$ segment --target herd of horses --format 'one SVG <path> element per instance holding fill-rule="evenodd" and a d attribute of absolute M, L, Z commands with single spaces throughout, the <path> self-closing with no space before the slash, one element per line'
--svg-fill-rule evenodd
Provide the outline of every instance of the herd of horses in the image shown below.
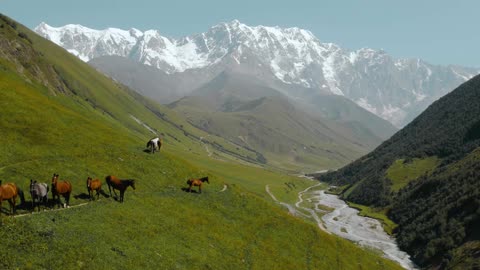
<path fill-rule="evenodd" d="M 37 206 L 39 212 L 42 203 L 46 209 L 48 206 L 48 193 L 51 192 L 53 201 L 53 208 L 57 204 L 65 208 L 69 206 L 70 196 L 72 192 L 72 184 L 66 180 L 59 180 L 59 174 L 53 173 L 50 187 L 47 183 L 40 183 L 32 179 L 30 181 L 29 191 L 32 199 L 31 210 L 33 212 Z M 22 204 L 25 202 L 24 193 L 15 183 L 9 183 L 3 184 L 0 179 L 0 215 L 2 207 L 2 201 L 7 201 L 10 205 L 10 211 L 13 216 L 16 212 L 16 203 L 17 197 L 20 197 Z M 105 181 L 109 189 L 110 197 L 112 197 L 112 191 L 119 202 L 123 202 L 126 189 L 131 186 L 135 190 L 135 179 L 120 179 L 113 175 L 105 176 Z M 93 201 L 95 194 L 98 200 L 102 187 L 102 182 L 98 179 L 93 179 L 88 176 L 86 183 L 89 199 Z M 198 193 L 201 193 L 202 184 L 205 182 L 209 183 L 208 177 L 204 177 L 199 179 L 191 179 L 187 180 L 188 192 L 192 192 L 192 187 L 198 186 Z M 162 138 L 155 137 L 147 142 L 147 148 L 153 153 L 160 150 L 162 143 Z M 64 202 L 62 205 L 60 197 L 64 197 Z M 120 192 L 120 196 L 117 196 L 115 189 Z"/>
<path fill-rule="evenodd" d="M 53 203 L 53 208 L 57 204 L 65 208 L 69 207 L 69 202 L 72 191 L 72 184 L 66 180 L 59 181 L 59 175 L 55 173 L 52 177 L 51 186 L 46 183 L 40 183 L 37 181 L 31 179 L 29 190 L 32 199 L 31 208 L 32 213 L 37 207 L 39 212 L 43 203 L 44 209 L 49 208 L 48 201 L 48 193 L 51 191 Z M 13 216 L 16 212 L 16 201 L 19 196 L 23 204 L 25 202 L 24 193 L 15 183 L 9 183 L 3 184 L 0 180 L 0 213 L 1 215 L 2 201 L 7 201 L 10 205 L 10 212 Z M 124 195 L 127 188 L 131 187 L 135 190 L 135 179 L 120 179 L 115 176 L 109 175 L 104 178 L 109 190 L 110 197 L 112 197 L 112 191 L 119 202 L 124 202 Z M 99 199 L 100 193 L 102 190 L 102 182 L 98 179 L 93 179 L 89 176 L 86 181 L 86 185 L 88 193 L 88 197 L 90 200 Z M 205 182 L 209 183 L 209 176 L 197 179 L 188 179 L 186 183 L 189 187 L 184 190 L 191 192 L 193 187 L 198 187 L 198 193 L 202 193 L 202 184 Z M 64 202 L 62 205 L 60 197 L 64 197 Z M 119 190 L 120 196 L 117 195 L 116 190 Z"/>
<path fill-rule="evenodd" d="M 72 184 L 66 180 L 59 181 L 59 174 L 53 174 L 50 187 L 47 183 L 40 183 L 37 181 L 31 179 L 29 190 L 32 199 L 31 210 L 34 211 L 36 207 L 40 211 L 42 203 L 46 209 L 48 206 L 48 193 L 51 191 L 53 203 L 53 208 L 57 204 L 65 208 L 69 206 L 70 197 L 72 193 Z M 22 204 L 25 200 L 23 190 L 18 187 L 15 183 L 9 183 L 3 184 L 0 180 L 0 213 L 1 215 L 2 201 L 7 201 L 10 205 L 10 212 L 12 215 L 16 213 L 16 203 L 17 197 L 20 197 Z M 112 190 L 119 202 L 123 202 L 126 189 L 131 186 L 135 190 L 135 179 L 120 179 L 113 175 L 109 175 L 105 179 L 111 198 L 112 196 Z M 94 193 L 95 191 L 98 200 L 102 185 L 101 180 L 88 177 L 86 182 L 88 194 L 88 199 L 93 200 L 94 198 Z M 62 205 L 60 197 L 64 197 L 64 202 Z M 120 196 L 117 195 L 116 190 L 120 191 Z"/>

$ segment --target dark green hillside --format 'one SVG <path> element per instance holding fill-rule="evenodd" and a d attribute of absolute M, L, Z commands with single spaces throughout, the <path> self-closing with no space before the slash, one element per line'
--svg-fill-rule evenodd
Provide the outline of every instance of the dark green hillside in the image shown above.
<path fill-rule="evenodd" d="M 478 175 L 478 151 L 480 144 L 480 75 L 465 83 L 449 94 L 434 103 L 423 113 L 407 126 L 372 152 L 347 166 L 319 178 L 339 185 L 350 184 L 350 188 L 343 195 L 347 200 L 365 205 L 391 207 L 390 217 L 399 224 L 398 239 L 401 246 L 409 252 L 420 265 L 445 265 L 459 256 L 458 248 L 466 252 L 463 246 L 471 246 L 479 241 L 480 226 L 479 197 L 480 183 Z"/>
<path fill-rule="evenodd" d="M 297 178 L 251 166 L 241 165 L 252 155 L 251 151 L 230 144 L 193 127 L 167 109 L 143 98 L 108 79 L 60 48 L 40 38 L 24 27 L 2 16 L 0 21 L 0 179 L 4 182 L 15 182 L 26 191 L 31 178 L 43 182 L 50 182 L 53 173 L 60 173 L 60 178 L 71 180 L 73 187 L 71 208 L 32 214 L 24 207 L 19 209 L 20 216 L 6 216 L 5 202 L 0 217 L 0 269 L 290 269 L 358 269 L 359 264 L 363 269 L 399 269 L 399 266 L 349 242 L 320 231 L 317 227 L 290 215 L 262 195 L 266 183 L 279 184 L 294 182 L 302 189 L 306 184 Z M 124 204 L 102 195 L 99 201 L 90 202 L 84 198 L 86 192 L 85 181 L 88 176 L 103 178 L 108 174 L 137 179 L 136 190 L 127 189 Z M 152 155 L 143 152 L 146 140 L 154 135 L 149 129 L 165 134 L 165 146 L 159 154 Z M 205 185 L 203 194 L 183 192 L 186 178 L 209 175 L 211 183 Z M 207 155 L 206 146 L 211 146 L 212 158 Z M 213 147 L 214 142 L 224 152 Z M 221 191 L 226 183 L 229 189 Z M 30 201 L 28 191 L 25 198 Z"/>

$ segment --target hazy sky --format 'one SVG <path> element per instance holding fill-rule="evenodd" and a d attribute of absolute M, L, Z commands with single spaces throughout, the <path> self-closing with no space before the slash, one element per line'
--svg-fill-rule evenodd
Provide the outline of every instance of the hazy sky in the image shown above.
<path fill-rule="evenodd" d="M 80 1 L 58 0 L 0 0 L 0 12 L 31 28 L 43 21 L 52 26 L 59 26 L 70 23 L 80 24 L 93 28 L 100 29 L 114 27 L 126 29 L 134 27 L 141 30 L 156 29 L 166 36 L 177 37 L 206 31 L 210 27 L 216 24 L 237 19 L 248 25 L 261 25 L 289 27 L 294 26 L 310 30 L 323 42 L 334 42 L 347 49 L 358 49 L 364 47 L 383 49 L 395 57 L 418 57 L 434 64 L 456 64 L 475 67 L 480 67 L 480 37 L 478 28 L 480 24 L 480 1 L 476 0 L 327 0 L 238 0 L 234 1 L 220 0 L 165 1 L 161 0 L 137 0 L 133 1 L 119 0 L 84 0 Z"/>

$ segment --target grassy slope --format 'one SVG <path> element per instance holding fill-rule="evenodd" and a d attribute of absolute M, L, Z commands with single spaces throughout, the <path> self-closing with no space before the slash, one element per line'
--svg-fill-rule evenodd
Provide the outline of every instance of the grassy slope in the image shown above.
<path fill-rule="evenodd" d="M 230 112 L 209 111 L 205 109 L 206 103 L 197 97 L 188 97 L 175 104 L 174 110 L 183 114 L 194 125 L 205 129 L 212 133 L 217 134 L 239 144 L 260 151 L 271 165 L 285 170 L 294 171 L 304 170 L 311 171 L 322 169 L 338 167 L 367 151 L 369 146 L 357 144 L 350 139 L 353 135 L 348 134 L 349 130 L 343 129 L 340 125 L 336 126 L 327 120 L 321 123 L 307 117 L 285 101 L 275 97 L 266 98 L 256 106 L 247 110 Z M 348 135 L 340 136 L 340 131 Z"/>
<path fill-rule="evenodd" d="M 80 195 L 85 192 L 86 176 L 103 177 L 108 174 L 138 179 L 137 190 L 128 190 L 124 205 L 107 199 L 70 209 L 12 218 L 2 216 L 0 268 L 55 268 L 76 269 L 99 268 L 139 268 L 240 269 L 244 268 L 263 269 L 287 268 L 292 269 L 324 269 L 328 268 L 357 269 L 360 264 L 363 269 L 400 268 L 395 265 L 334 236 L 326 235 L 315 227 L 288 215 L 284 211 L 246 189 L 259 193 L 263 183 L 253 188 L 257 169 L 238 165 L 225 165 L 224 169 L 216 167 L 225 161 L 208 160 L 195 154 L 203 151 L 203 145 L 185 134 L 184 130 L 160 120 L 151 112 L 142 107 L 136 98 L 62 50 L 36 37 L 25 28 L 17 26 L 31 38 L 43 61 L 52 62 L 76 94 L 55 92 L 36 82 L 37 77 L 2 57 L 0 64 L 0 136 L 2 140 L 0 147 L 0 179 L 6 182 L 12 181 L 25 188 L 31 178 L 48 182 L 54 172 L 73 183 L 73 195 Z M 143 144 L 152 134 L 132 119 L 130 113 L 152 127 L 168 134 L 166 147 L 161 155 L 149 155 L 143 152 Z M 202 195 L 185 193 L 181 190 L 187 177 L 209 175 L 212 180 Z M 266 172 L 258 175 L 266 182 L 285 181 L 283 176 L 274 172 Z M 2 22 L 2 39 L 15 32 Z M 238 183 L 220 194 L 223 183 Z M 72 197 L 71 205 L 77 205 L 86 201 Z M 236 171 L 241 171 L 245 177 L 234 178 Z M 9 40 L 27 41 L 10 36 Z"/>
<path fill-rule="evenodd" d="M 406 186 L 410 182 L 414 180 L 423 175 L 430 175 L 433 171 L 439 164 L 439 159 L 435 156 L 422 159 L 415 158 L 409 162 L 405 162 L 405 159 L 398 159 L 390 166 L 386 172 L 388 179 L 392 180 L 392 185 L 391 190 L 395 192 Z"/>

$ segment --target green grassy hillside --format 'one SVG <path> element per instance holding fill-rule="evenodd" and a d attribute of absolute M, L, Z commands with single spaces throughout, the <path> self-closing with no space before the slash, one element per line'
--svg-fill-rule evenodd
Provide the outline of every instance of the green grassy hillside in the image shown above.
<path fill-rule="evenodd" d="M 255 153 L 232 145 L 214 136 L 209 137 L 166 109 L 153 103 L 114 83 L 60 48 L 40 38 L 22 26 L 2 16 L 0 20 L 0 131 L 0 179 L 4 182 L 14 182 L 26 190 L 31 179 L 49 183 L 54 172 L 73 183 L 73 196 L 69 209 L 28 214 L 28 209 L 18 210 L 28 215 L 13 217 L 5 215 L 7 208 L 1 213 L 0 238 L 2 242 L 0 256 L 0 269 L 288 269 L 399 269 L 399 266 L 349 242 L 323 232 L 316 227 L 288 214 L 270 200 L 265 200 L 262 191 L 265 183 L 281 186 L 286 182 L 295 181 L 300 189 L 306 185 L 305 181 L 254 166 L 241 165 Z M 102 178 L 110 174 L 137 180 L 137 190 L 128 189 L 123 204 L 102 195 L 99 201 L 89 202 L 85 198 L 87 176 Z M 153 136 L 151 129 L 164 134 L 165 147 L 160 154 L 153 155 L 143 152 L 146 140 Z M 183 192 L 186 178 L 210 176 L 211 184 L 205 184 L 203 194 Z M 213 153 L 210 157 L 204 147 L 211 145 Z M 287 201 L 292 194 L 281 194 Z M 225 184 L 229 186 L 221 192 Z"/>

